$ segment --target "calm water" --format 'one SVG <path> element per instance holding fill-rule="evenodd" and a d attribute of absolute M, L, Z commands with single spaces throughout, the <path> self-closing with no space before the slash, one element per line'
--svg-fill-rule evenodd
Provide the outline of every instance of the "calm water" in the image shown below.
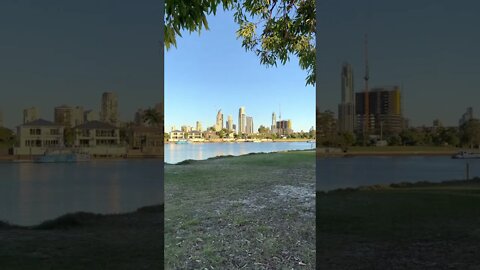
<path fill-rule="evenodd" d="M 0 220 L 22 225 L 31 225 L 69 213 L 77 211 L 83 211 L 99 213 L 113 213 L 128 212 L 147 205 L 158 204 L 163 201 L 163 186 L 162 182 L 163 164 L 161 160 L 125 160 L 105 161 L 96 161 L 72 164 L 51 164 L 17 163 L 6 162 L 0 163 Z"/>
<path fill-rule="evenodd" d="M 200 160 L 222 155 L 232 155 L 236 156 L 250 153 L 283 151 L 290 150 L 298 150 L 311 149 L 315 147 L 315 144 L 304 142 L 266 142 L 264 143 L 203 143 L 181 144 L 169 144 L 165 145 L 165 162 L 170 163 L 176 163 L 188 159 Z"/>
<path fill-rule="evenodd" d="M 318 159 L 316 164 L 317 174 L 317 190 L 329 190 L 337 188 L 352 187 L 356 187 L 364 185 L 395 183 L 405 181 L 411 182 L 420 181 L 428 181 L 437 182 L 447 180 L 465 179 L 466 171 L 466 160 L 460 160 L 452 159 L 447 156 L 419 156 L 407 157 L 363 157 L 341 158 L 326 158 Z M 480 176 L 480 159 L 472 159 L 468 161 L 470 165 L 470 177 Z"/>

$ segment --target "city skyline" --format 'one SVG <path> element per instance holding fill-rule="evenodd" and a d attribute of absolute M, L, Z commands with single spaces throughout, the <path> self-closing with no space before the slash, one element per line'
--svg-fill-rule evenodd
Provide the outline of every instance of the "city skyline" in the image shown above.
<path fill-rule="evenodd" d="M 293 120 L 295 130 L 308 130 L 315 125 L 315 92 L 313 86 L 305 86 L 307 73 L 299 68 L 297 58 L 292 56 L 290 63 L 282 66 L 268 68 L 260 64 L 258 57 L 253 52 L 246 52 L 241 45 L 241 41 L 236 39 L 237 26 L 233 21 L 233 12 L 219 10 L 216 16 L 208 16 L 210 30 L 197 34 L 184 33 L 177 40 L 177 48 L 172 48 L 165 53 L 165 128 L 187 124 L 194 127 L 196 121 L 201 121 L 204 128 L 214 125 L 216 112 L 221 108 L 225 119 L 231 114 L 234 123 L 238 126 L 238 110 L 240 106 L 245 106 L 247 116 L 253 116 L 255 129 L 262 125 L 270 127 L 272 111 L 279 113 L 280 105 L 282 114 Z"/>
<path fill-rule="evenodd" d="M 217 110 L 215 119 L 214 124 L 209 125 L 197 120 L 191 121 L 187 123 L 179 123 L 168 126 L 166 126 L 166 132 L 174 130 L 181 130 L 182 127 L 188 127 L 196 131 L 205 131 L 210 128 L 212 128 L 216 131 L 223 129 L 229 130 L 238 133 L 240 126 L 241 126 L 240 121 L 244 121 L 244 129 L 242 133 L 250 133 L 246 131 L 250 131 L 252 133 L 258 133 L 258 129 L 262 126 L 270 130 L 271 131 L 275 120 L 275 126 L 278 121 L 290 121 L 294 127 L 295 120 L 287 117 L 276 118 L 276 112 L 272 112 L 271 116 L 270 123 L 257 123 L 256 117 L 248 114 L 245 106 L 240 106 L 238 110 L 238 116 L 236 122 L 233 114 L 224 114 L 222 109 Z M 306 132 L 310 131 L 311 128 L 315 129 L 314 124 L 308 129 L 304 130 L 298 129 L 293 128 L 293 131 L 298 132 L 302 131 Z M 250 126 L 250 130 L 246 130 L 248 126 Z M 220 128 L 219 125 L 224 125 Z"/>
<path fill-rule="evenodd" d="M 368 33 L 368 48 L 370 72 L 369 88 L 396 85 L 401 86 L 404 106 L 404 116 L 409 119 L 411 126 L 431 126 L 434 119 L 439 119 L 447 126 L 457 126 L 458 119 L 468 106 L 480 110 L 475 101 L 480 95 L 476 86 L 476 75 L 480 69 L 478 61 L 480 57 L 480 36 L 471 34 L 477 32 L 476 25 L 480 25 L 480 19 L 475 12 L 480 6 L 476 1 L 462 1 L 462 5 L 449 1 L 411 1 L 394 3 L 375 0 L 363 2 L 354 1 L 340 2 L 329 1 L 321 3 L 318 10 L 321 39 L 317 49 L 320 59 L 317 69 L 319 75 L 317 101 L 320 111 L 329 110 L 336 112 L 341 99 L 339 75 L 343 62 L 350 62 L 354 75 L 354 90 L 360 93 L 364 88 L 365 61 L 364 52 L 364 35 Z"/>

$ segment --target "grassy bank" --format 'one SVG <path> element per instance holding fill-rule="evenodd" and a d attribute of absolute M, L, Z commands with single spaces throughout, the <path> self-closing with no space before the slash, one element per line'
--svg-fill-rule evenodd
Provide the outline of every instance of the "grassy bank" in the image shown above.
<path fill-rule="evenodd" d="M 315 219 L 314 215 L 315 165 L 315 155 L 313 151 L 294 152 L 250 155 L 235 157 L 218 158 L 202 161 L 191 161 L 176 165 L 166 165 L 165 174 L 165 269 L 290 269 L 294 268 L 315 269 Z"/>
<path fill-rule="evenodd" d="M 476 269 L 480 262 L 480 180 L 452 182 L 439 184 L 419 183 L 384 186 L 356 189 L 349 189 L 325 193 L 317 192 L 317 244 L 318 264 L 323 269 Z"/>
<path fill-rule="evenodd" d="M 101 215 L 86 213 L 69 214 L 50 221 L 45 222 L 36 226 L 28 227 L 15 226 L 4 222 L 0 222 L 0 269 L 113 269 L 163 269 L 163 258 L 161 252 L 163 245 L 163 206 L 152 206 L 139 209 L 132 213 L 113 215 Z"/>
<path fill-rule="evenodd" d="M 435 155 L 450 156 L 459 152 L 461 149 L 455 147 L 435 146 L 384 146 L 380 147 L 372 146 L 365 147 L 361 146 L 355 146 L 353 147 L 349 147 L 346 152 L 339 149 L 335 151 L 326 151 L 321 148 L 318 149 L 317 155 L 321 157 L 324 156 L 398 156 L 427 155 L 425 156 Z"/>

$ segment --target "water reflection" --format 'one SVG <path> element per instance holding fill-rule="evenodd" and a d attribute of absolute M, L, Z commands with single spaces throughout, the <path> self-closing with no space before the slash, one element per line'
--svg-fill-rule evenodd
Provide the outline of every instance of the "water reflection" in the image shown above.
<path fill-rule="evenodd" d="M 148 205 L 163 203 L 163 162 L 159 160 L 120 160 L 114 161 L 98 160 L 85 163 L 67 164 L 0 163 L 0 220 L 22 225 L 33 225 L 48 219 L 55 218 L 66 213 L 81 211 L 100 213 L 113 213 L 133 211 L 140 207 Z"/>
<path fill-rule="evenodd" d="M 170 163 L 177 163 L 187 159 L 201 160 L 223 155 L 242 155 L 250 153 L 283 151 L 292 150 L 298 150 L 311 149 L 315 146 L 310 143 L 304 142 L 266 142 L 262 143 L 204 143 L 178 144 L 170 143 L 165 146 L 165 162 Z"/>
<path fill-rule="evenodd" d="M 329 190 L 338 188 L 355 187 L 366 185 L 395 183 L 407 181 L 409 182 L 424 181 L 439 182 L 439 181 L 465 179 L 465 160 L 456 160 L 449 157 L 429 156 L 393 157 L 363 157 L 341 158 L 321 158 L 317 156 L 317 190 Z M 470 177 L 480 176 L 480 160 L 469 160 L 470 168 Z"/>

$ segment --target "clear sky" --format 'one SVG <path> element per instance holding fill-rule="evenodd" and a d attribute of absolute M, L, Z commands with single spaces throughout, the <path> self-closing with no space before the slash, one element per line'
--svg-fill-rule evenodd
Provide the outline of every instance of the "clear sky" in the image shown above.
<path fill-rule="evenodd" d="M 469 106 L 473 106 L 475 117 L 480 117 L 480 90 L 478 80 L 480 72 L 480 17 L 478 13 L 480 2 L 472 0 L 457 1 L 441 0 L 423 0 L 389 1 L 375 0 L 357 1 L 351 0 L 345 1 L 323 0 L 317 9 L 321 19 L 319 33 L 320 46 L 317 51 L 320 62 L 318 69 L 320 77 L 318 85 L 320 90 L 317 96 L 321 110 L 329 109 L 337 113 L 337 105 L 340 101 L 340 75 L 342 62 L 347 61 L 353 65 L 354 70 L 355 90 L 359 92 L 363 85 L 364 66 L 363 61 L 364 33 L 368 32 L 369 38 L 370 86 L 395 85 L 404 85 L 403 96 L 404 112 L 413 125 L 431 125 L 433 120 L 438 118 L 446 125 L 457 125 L 458 120 Z"/>
<path fill-rule="evenodd" d="M 0 109 L 3 113 L 5 125 L 11 129 L 22 122 L 22 109 L 32 106 L 38 107 L 42 118 L 53 121 L 53 107 L 64 104 L 75 106 L 79 105 L 99 112 L 101 95 L 105 91 L 115 91 L 119 97 L 120 117 L 124 122 L 133 120 L 134 112 L 139 108 L 152 106 L 161 100 L 161 51 L 160 32 L 161 26 L 160 1 L 154 0 L 131 1 L 127 0 L 41 1 L 26 0 L 22 1 L 0 1 Z"/>
<path fill-rule="evenodd" d="M 234 124 L 238 124 L 238 112 L 240 106 L 245 106 L 247 116 L 253 116 L 255 131 L 261 124 L 270 128 L 272 112 L 276 111 L 277 117 L 281 106 L 282 119 L 291 119 L 295 131 L 308 131 L 315 123 L 315 90 L 313 86 L 305 86 L 306 71 L 302 71 L 298 65 L 298 59 L 293 57 L 288 65 L 268 68 L 260 64 L 259 59 L 253 52 L 246 52 L 241 46 L 241 41 L 236 39 L 237 26 L 233 20 L 233 13 L 220 11 L 216 16 L 208 17 L 210 30 L 191 34 L 187 32 L 177 39 L 177 48 L 172 48 L 165 53 L 165 127 L 168 132 L 174 124 L 177 129 L 182 125 L 195 126 L 196 121 L 201 121 L 204 129 L 215 124 L 216 114 L 220 108 L 223 113 L 225 122 L 228 115 L 232 115 Z"/>

